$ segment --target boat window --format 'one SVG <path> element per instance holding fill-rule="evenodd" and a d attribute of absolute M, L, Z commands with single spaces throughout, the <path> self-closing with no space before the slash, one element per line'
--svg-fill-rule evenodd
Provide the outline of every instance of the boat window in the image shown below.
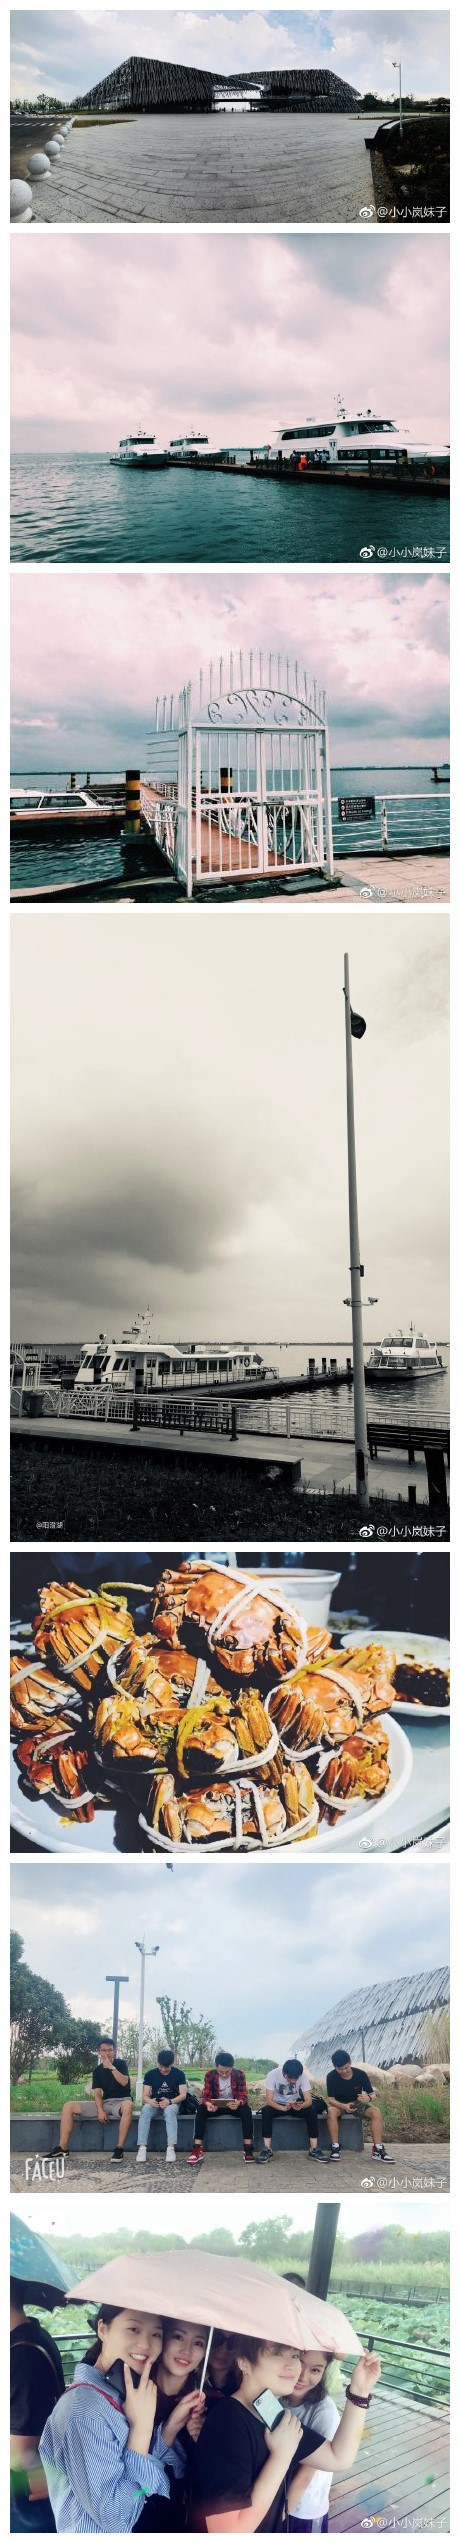
<path fill-rule="evenodd" d="M 333 423 L 317 423 L 302 427 L 285 429 L 281 435 L 281 442 L 310 440 L 315 441 L 323 435 L 333 434 L 335 427 Z"/>
<path fill-rule="evenodd" d="M 211 1358 L 208 1362 L 209 1371 L 217 1372 L 218 1368 L 218 1363 L 217 1358 Z"/>
<path fill-rule="evenodd" d="M 15 793 L 11 797 L 11 811 L 13 815 L 19 812 L 31 812 L 38 808 L 41 798 L 38 793 L 36 795 L 24 793 L 24 794 Z"/>

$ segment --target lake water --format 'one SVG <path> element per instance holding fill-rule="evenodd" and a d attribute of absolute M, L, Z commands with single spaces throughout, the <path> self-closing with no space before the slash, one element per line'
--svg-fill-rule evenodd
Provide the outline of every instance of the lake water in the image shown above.
<path fill-rule="evenodd" d="M 45 224 L 136 222 L 262 223 L 353 222 L 365 211 L 375 215 L 370 153 L 364 143 L 377 130 L 378 116 L 270 113 L 259 115 L 228 112 L 220 114 L 130 116 L 118 124 L 101 122 L 95 129 L 72 127 L 49 179 L 34 185 L 34 219 Z M 20 175 L 27 175 L 27 148 L 22 149 L 20 133 L 13 134 L 14 165 Z"/>
<path fill-rule="evenodd" d="M 96 887 L 120 881 L 126 873 L 126 860 L 121 843 L 116 839 L 103 839 L 96 833 L 92 839 L 87 831 L 79 837 L 77 833 L 67 845 L 56 841 L 49 845 L 11 844 L 11 891 L 41 890 L 46 886 L 56 890 L 70 883 Z M 418 796 L 436 800 L 438 791 L 432 787 L 430 766 L 377 767 L 362 765 L 331 768 L 332 796 L 368 792 L 377 796 Z M 15 787 L 62 790 L 67 786 L 69 771 L 40 770 L 13 771 L 11 783 Z M 93 771 L 101 785 L 112 772 Z M 86 771 L 76 772 L 77 782 L 85 783 Z M 150 737 L 146 733 L 143 757 L 145 762 Z M 347 845 L 345 828 L 340 843 L 344 849 Z M 366 830 L 362 831 L 362 843 L 366 846 Z"/>
<path fill-rule="evenodd" d="M 386 1420 L 417 1421 L 429 1411 L 433 1421 L 448 1423 L 450 1390 L 448 1345 L 441 1341 L 439 1345 L 445 1370 L 432 1378 L 395 1386 L 372 1386 L 367 1389 L 368 1420 Z M 347 1356 L 351 1356 L 351 1334 L 339 1343 L 273 1346 L 273 1350 L 267 1344 L 266 1359 L 278 1368 L 279 1374 L 293 1376 L 307 1367 L 309 1357 L 315 1357 L 317 1369 L 325 1352 L 328 1360 L 336 1356 L 339 1366 L 345 1365 Z M 330 1411 L 337 1415 L 337 1428 L 343 1424 L 353 1436 L 353 1401 L 351 1388 L 336 1390 L 326 1385 L 316 1397 L 292 1396 L 292 1406 L 302 1407 L 302 1419 L 310 1424 L 313 1437 L 315 1433 L 315 1419 L 319 1429 L 322 1420 Z M 364 1321 L 366 1358 L 381 1335 L 381 1328 L 373 1315 L 368 1332 Z M 433 1342 L 438 1339 L 430 1333 L 427 1338 Z M 417 1304 L 414 1300 L 414 1317 Z"/>
<path fill-rule="evenodd" d="M 448 1424 L 450 1399 L 450 1357 L 448 1344 L 430 1330 L 427 1336 L 431 1343 L 438 1342 L 445 1369 L 431 1378 L 393 1387 L 372 1385 L 367 1391 L 368 1420 L 419 1421 L 428 1411 L 433 1421 Z M 294 1379 L 307 1371 L 309 1359 L 314 1358 L 319 1371 L 323 1354 L 329 1361 L 335 1357 L 339 1367 L 344 1367 L 352 1349 L 351 1330 L 336 1341 L 311 1339 L 298 1343 L 283 1344 L 278 1341 L 253 1343 L 250 1337 L 244 1337 L 244 1347 L 254 1347 L 261 1353 L 264 1363 L 282 1377 Z M 295 1432 L 294 1411 L 299 1407 L 303 1424 L 313 1438 L 329 1413 L 333 1416 L 332 1426 L 353 1438 L 353 1400 L 351 1387 L 337 1389 L 326 1384 L 312 1396 L 293 1392 L 291 1399 L 291 1422 Z M 373 1313 L 367 1329 L 364 1317 L 365 1357 L 369 1355 L 374 1343 L 380 1339 L 382 1328 Z M 285 1420 L 285 1407 L 282 1400 L 274 1397 L 272 1408 L 274 1422 L 279 1414 L 281 1430 Z M 243 1345 L 240 1336 L 230 1341 L 225 1340 L 225 1347 L 233 1352 Z M 30 1342 L 31 1356 L 40 1354 L 41 1344 Z M 186 1348 L 186 1337 L 176 1336 L 180 1347 Z M 258 1428 L 257 1408 L 254 1403 L 254 1429 Z M 82 1345 L 75 1343 L 75 1356 Z M 414 1318 L 418 1304 L 414 1298 Z"/>
<path fill-rule="evenodd" d="M 13 560 L 70 563 L 266 562 L 271 563 L 408 561 L 446 563 L 449 557 L 449 498 L 419 491 L 406 495 L 397 490 L 346 487 L 329 483 L 221 475 L 174 467 L 152 474 L 111 466 L 108 453 L 12 456 L 11 551 Z"/>

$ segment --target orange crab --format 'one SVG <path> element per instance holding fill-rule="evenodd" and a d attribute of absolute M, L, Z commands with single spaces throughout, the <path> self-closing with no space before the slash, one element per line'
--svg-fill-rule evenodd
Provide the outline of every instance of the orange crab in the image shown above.
<path fill-rule="evenodd" d="M 355 1732 L 345 1740 L 339 1755 L 329 1760 L 318 1788 L 324 1802 L 344 1804 L 364 1799 L 381 1797 L 388 1783 L 390 1771 L 388 1754 L 389 1742 L 388 1734 L 379 1721 L 374 1721 L 371 1727 Z"/>
<path fill-rule="evenodd" d="M 305 1664 L 282 1683 L 270 1696 L 270 1713 L 286 1746 L 297 1751 L 323 1742 L 332 1746 L 346 1737 L 362 1717 L 362 1692 L 350 1671 L 337 1680 L 335 1668 L 326 1663 L 323 1669 L 310 1668 Z"/>
<path fill-rule="evenodd" d="M 75 1682 L 83 1691 L 87 1691 L 103 1665 L 105 1657 L 116 1651 L 121 1643 L 132 1635 L 132 1621 L 128 1611 L 126 1597 L 122 1594 L 87 1591 L 71 1582 L 67 1586 L 51 1581 L 40 1593 L 40 1614 L 34 1624 L 34 1637 L 37 1651 L 44 1656 L 51 1649 L 65 1671 L 70 1670 Z"/>
<path fill-rule="evenodd" d="M 327 1650 L 331 1637 L 324 1629 L 306 1629 L 276 1596 L 261 1588 L 258 1580 L 220 1569 L 216 1564 L 181 1565 L 176 1572 L 165 1572 L 157 1590 L 152 1619 L 159 1633 L 176 1647 L 180 1641 L 208 1650 L 221 1677 L 246 1681 L 263 1679 L 266 1684 L 287 1673 L 304 1651 L 306 1637 L 312 1649 Z"/>

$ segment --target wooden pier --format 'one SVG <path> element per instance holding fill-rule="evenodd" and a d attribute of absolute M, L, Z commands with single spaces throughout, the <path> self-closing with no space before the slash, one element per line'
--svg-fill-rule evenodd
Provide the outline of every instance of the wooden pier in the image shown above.
<path fill-rule="evenodd" d="M 449 2432 L 447 2414 L 438 2408 L 377 2388 L 358 2456 L 352 2471 L 332 2482 L 329 2523 L 331 2531 L 339 2533 L 432 2531 L 449 2533 Z"/>

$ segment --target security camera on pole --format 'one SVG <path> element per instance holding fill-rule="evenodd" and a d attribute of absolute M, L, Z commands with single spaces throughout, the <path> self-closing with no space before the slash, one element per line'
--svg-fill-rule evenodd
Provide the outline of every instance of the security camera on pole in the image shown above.
<path fill-rule="evenodd" d="M 360 1260 L 355 1137 L 352 1038 L 362 1039 L 366 1030 L 365 1020 L 351 1009 L 348 954 L 344 955 L 344 985 L 346 1040 L 347 1126 L 351 1293 L 356 1486 L 358 1501 L 363 1509 L 369 1508 L 367 1429 L 364 1360 L 362 1325 L 361 1280 L 365 1269 Z"/>

